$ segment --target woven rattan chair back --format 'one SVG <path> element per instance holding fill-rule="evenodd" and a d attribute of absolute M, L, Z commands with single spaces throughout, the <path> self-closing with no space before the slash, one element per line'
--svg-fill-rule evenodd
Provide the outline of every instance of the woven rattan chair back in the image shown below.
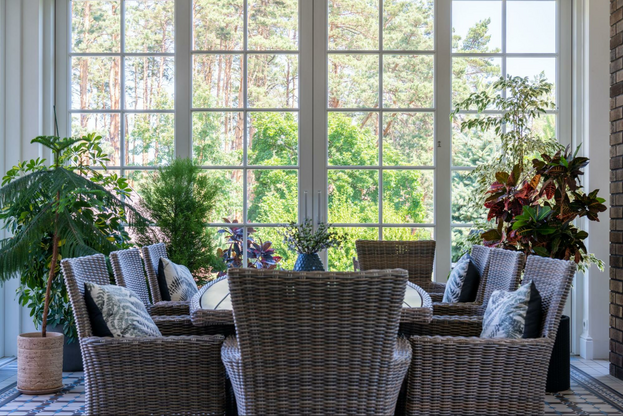
<path fill-rule="evenodd" d="M 390 366 L 395 349 L 402 303 L 408 275 L 405 270 L 381 270 L 366 272 L 297 272 L 235 268 L 229 270 L 229 283 L 242 367 L 241 381 L 245 395 L 237 400 L 262 400 L 261 409 L 270 409 L 273 414 L 295 414 L 382 414 L 378 402 L 385 402 L 377 396 L 390 395 L 387 389 L 392 373 Z"/>
<path fill-rule="evenodd" d="M 542 300 L 543 318 L 543 326 L 542 333 L 543 337 L 547 337 L 555 339 L 565 302 L 567 298 L 575 273 L 577 265 L 574 262 L 547 258 L 532 255 L 528 257 L 526 264 L 523 283 L 534 282 Z"/>
<path fill-rule="evenodd" d="M 432 277 L 435 254 L 436 241 L 432 240 L 410 241 L 391 241 L 357 240 L 356 244 L 357 258 L 361 271 L 373 270 L 392 269 L 400 268 L 409 271 L 409 281 L 421 287 L 425 290 L 429 289 L 432 284 Z"/>
<path fill-rule="evenodd" d="M 490 248 L 479 245 L 473 245 L 471 251 L 471 260 L 476 268 L 481 279 L 478 290 L 476 298 L 476 303 L 482 303 L 484 298 L 486 282 L 486 274 L 487 268 L 489 264 L 489 256 L 491 252 Z"/>
<path fill-rule="evenodd" d="M 100 285 L 106 285 L 110 284 L 110 278 L 104 255 L 99 254 L 89 256 L 61 260 L 61 267 L 70 299 L 78 332 L 78 338 L 84 338 L 92 336 L 92 331 L 89 317 L 84 299 L 84 288 L 86 282 L 94 283 Z"/>
<path fill-rule="evenodd" d="M 125 287 L 133 291 L 139 297 L 147 308 L 151 305 L 142 261 L 139 249 L 135 248 L 125 250 L 121 250 L 110 253 L 110 259 L 113 272 L 117 285 Z"/>
<path fill-rule="evenodd" d="M 160 257 L 168 258 L 164 242 L 152 245 L 142 247 L 142 252 L 149 286 L 153 303 L 157 303 L 162 301 L 162 298 L 158 284 L 157 276 Z"/>
<path fill-rule="evenodd" d="M 521 276 L 525 257 L 522 252 L 506 250 L 497 248 L 490 249 L 489 259 L 485 274 L 486 275 L 484 287 L 483 301 L 483 305 L 486 309 L 490 297 L 495 290 L 513 291 L 517 289 Z"/>

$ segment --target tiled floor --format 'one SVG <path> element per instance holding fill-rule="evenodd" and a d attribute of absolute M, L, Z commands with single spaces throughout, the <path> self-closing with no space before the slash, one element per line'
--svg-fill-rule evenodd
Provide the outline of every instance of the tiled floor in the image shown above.
<path fill-rule="evenodd" d="M 590 361 L 572 357 L 572 373 L 571 390 L 546 396 L 545 415 L 623 415 L 623 381 L 608 375 L 608 361 Z M 12 359 L 0 359 L 0 416 L 7 415 L 82 415 L 84 411 L 84 387 L 82 383 L 82 373 L 64 373 L 64 380 L 66 387 L 62 392 L 54 395 L 34 396 L 22 395 L 15 389 L 16 377 L 16 361 Z"/>

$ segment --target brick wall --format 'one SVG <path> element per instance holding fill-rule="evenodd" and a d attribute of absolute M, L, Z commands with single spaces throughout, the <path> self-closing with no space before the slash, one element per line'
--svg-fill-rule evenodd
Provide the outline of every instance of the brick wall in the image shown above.
<path fill-rule="evenodd" d="M 610 253 L 610 374 L 623 380 L 623 0 L 611 0 L 611 16 L 610 20 L 611 28 L 611 71 L 610 110 L 611 132 L 610 140 L 611 168 Z"/>

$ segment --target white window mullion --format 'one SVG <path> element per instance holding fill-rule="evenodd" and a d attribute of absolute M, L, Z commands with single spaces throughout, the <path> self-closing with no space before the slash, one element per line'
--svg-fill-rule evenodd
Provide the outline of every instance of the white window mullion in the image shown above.
<path fill-rule="evenodd" d="M 435 268 L 435 280 L 444 282 L 450 270 L 451 264 L 451 146 L 452 125 L 449 118 L 452 108 L 451 98 L 452 70 L 452 0 L 437 0 L 435 12 L 435 86 L 435 144 L 435 185 L 434 192 L 435 200 L 434 207 L 436 251 Z"/>
<path fill-rule="evenodd" d="M 192 70 L 191 66 L 192 30 L 192 0 L 175 0 L 175 7 L 175 97 L 174 101 L 175 111 L 175 156 L 181 158 L 188 158 L 192 157 L 192 118 L 191 114 L 192 92 Z"/>

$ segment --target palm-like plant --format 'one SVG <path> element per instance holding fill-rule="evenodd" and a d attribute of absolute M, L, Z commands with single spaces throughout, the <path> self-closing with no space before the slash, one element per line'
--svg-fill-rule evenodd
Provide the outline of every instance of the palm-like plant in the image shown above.
<path fill-rule="evenodd" d="M 129 240 L 124 229 L 124 222 L 135 224 L 145 220 L 132 208 L 119 199 L 129 192 L 126 180 L 115 175 L 105 175 L 90 167 L 98 164 L 103 167 L 108 159 L 99 144 L 101 137 L 92 134 L 81 138 L 62 138 L 54 136 L 41 136 L 31 140 L 52 150 L 54 162 L 49 166 L 40 158 L 19 164 L 7 172 L 0 189 L 0 220 L 4 220 L 4 228 L 12 233 L 12 237 L 0 240 L 0 282 L 5 281 L 19 274 L 28 273 L 38 252 L 43 244 L 51 244 L 52 250 L 47 281 L 41 328 L 42 336 L 45 337 L 50 303 L 50 293 L 54 278 L 58 271 L 59 260 L 64 257 L 71 257 L 110 252 Z M 115 190 L 116 196 L 107 189 Z"/>

